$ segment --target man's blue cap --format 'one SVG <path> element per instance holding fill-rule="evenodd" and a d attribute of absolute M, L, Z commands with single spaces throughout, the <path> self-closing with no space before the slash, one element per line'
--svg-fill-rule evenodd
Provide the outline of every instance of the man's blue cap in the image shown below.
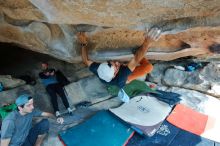
<path fill-rule="evenodd" d="M 24 94 L 22 95 L 21 95 L 17 98 L 15 102 L 17 106 L 20 106 L 25 104 L 28 103 L 29 99 L 27 99 L 31 96 L 30 95 Z"/>

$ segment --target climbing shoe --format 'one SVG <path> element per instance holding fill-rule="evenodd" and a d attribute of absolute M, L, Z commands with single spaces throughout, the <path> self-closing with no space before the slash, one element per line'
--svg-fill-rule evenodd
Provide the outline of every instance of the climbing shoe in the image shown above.
<path fill-rule="evenodd" d="M 74 108 L 69 108 L 71 107 L 67 108 L 69 114 L 72 115 L 74 110 L 76 109 Z"/>
<path fill-rule="evenodd" d="M 56 111 L 55 114 L 56 117 L 60 117 L 61 115 L 59 111 Z"/>

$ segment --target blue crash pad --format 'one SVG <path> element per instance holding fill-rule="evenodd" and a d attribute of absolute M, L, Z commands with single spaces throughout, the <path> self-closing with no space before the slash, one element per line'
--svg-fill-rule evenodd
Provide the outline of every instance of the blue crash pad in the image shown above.
<path fill-rule="evenodd" d="M 220 144 L 218 143 L 207 139 L 188 132 L 180 129 L 169 123 L 165 120 L 157 132 L 156 132 L 154 136 L 150 137 L 144 137 L 140 135 L 136 134 L 130 139 L 127 145 L 128 146 L 216 146 Z"/>
<path fill-rule="evenodd" d="M 134 133 L 132 129 L 111 113 L 108 111 L 100 111 L 92 117 L 86 121 L 67 130 L 59 133 L 60 138 L 66 146 L 123 146 L 127 141 L 133 134 Z"/>

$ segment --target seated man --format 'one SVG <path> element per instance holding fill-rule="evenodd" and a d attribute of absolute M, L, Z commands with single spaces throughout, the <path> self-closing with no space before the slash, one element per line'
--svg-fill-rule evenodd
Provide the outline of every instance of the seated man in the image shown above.
<path fill-rule="evenodd" d="M 70 114 L 72 114 L 73 110 L 73 109 L 70 108 L 69 103 L 65 94 L 64 90 L 62 86 L 57 80 L 56 73 L 55 74 L 55 69 L 49 69 L 48 67 L 48 63 L 45 63 L 45 62 L 41 64 L 42 70 L 43 71 L 39 73 L 39 76 L 46 88 L 46 90 L 48 93 L 50 95 L 52 104 L 55 114 L 57 117 L 61 115 L 59 111 L 57 99 L 57 93 L 61 98 L 62 100 L 64 105 Z"/>
<path fill-rule="evenodd" d="M 44 117 L 51 117 L 51 118 L 55 117 L 53 114 L 34 109 L 33 101 L 32 97 L 26 94 L 23 94 L 16 99 L 17 110 L 14 111 L 7 115 L 7 117 L 3 120 L 1 130 L 1 146 L 35 146 L 40 146 L 49 129 L 49 121 L 46 119 L 41 120 L 40 122 L 36 124 L 32 127 L 32 121 L 33 117 L 43 116 Z M 57 122 L 61 124 L 63 123 L 63 118 L 59 118 L 58 117 Z"/>
<path fill-rule="evenodd" d="M 147 36 L 146 34 L 145 40 L 141 47 L 137 50 L 134 56 L 128 63 L 128 64 L 124 65 L 116 61 L 114 61 L 99 63 L 94 62 L 88 59 L 87 49 L 86 47 L 88 42 L 87 37 L 84 32 L 79 33 L 78 36 L 80 42 L 82 47 L 82 59 L 83 61 L 95 75 L 97 75 L 102 82 L 106 84 L 115 85 L 119 87 L 120 88 L 124 88 L 125 84 L 130 82 L 133 80 L 150 72 L 154 69 L 151 63 L 145 58 L 144 57 L 149 47 L 152 40 L 156 40 L 159 38 L 160 34 L 160 30 L 156 28 L 150 30 L 150 31 Z"/>

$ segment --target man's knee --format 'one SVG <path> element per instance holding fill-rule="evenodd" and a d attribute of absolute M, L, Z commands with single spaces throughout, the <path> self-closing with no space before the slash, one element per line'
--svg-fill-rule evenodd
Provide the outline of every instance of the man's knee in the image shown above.
<path fill-rule="evenodd" d="M 47 133 L 49 130 L 49 123 L 48 119 L 44 119 L 42 120 L 38 123 L 39 129 L 39 135 L 41 135 Z"/>
<path fill-rule="evenodd" d="M 52 88 L 49 86 L 47 86 L 46 89 L 46 91 L 50 94 L 54 92 Z"/>

